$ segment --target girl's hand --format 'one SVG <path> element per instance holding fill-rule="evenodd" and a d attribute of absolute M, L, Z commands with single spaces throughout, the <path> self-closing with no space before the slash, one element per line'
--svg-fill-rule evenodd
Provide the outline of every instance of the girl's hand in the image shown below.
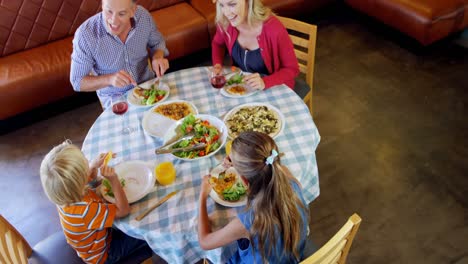
<path fill-rule="evenodd" d="M 210 183 L 209 182 L 210 177 L 209 175 L 205 175 L 202 180 L 200 196 L 200 199 L 206 199 L 211 191 L 212 187 Z"/>
<path fill-rule="evenodd" d="M 253 88 L 258 90 L 262 90 L 265 88 L 265 84 L 262 78 L 259 73 L 252 73 L 254 74 L 246 75 L 243 78 L 243 79 L 249 86 Z"/>
<path fill-rule="evenodd" d="M 226 169 L 233 166 L 232 162 L 230 158 L 230 156 L 226 156 L 223 160 L 223 164 L 222 162 L 224 168 L 226 168 Z"/>

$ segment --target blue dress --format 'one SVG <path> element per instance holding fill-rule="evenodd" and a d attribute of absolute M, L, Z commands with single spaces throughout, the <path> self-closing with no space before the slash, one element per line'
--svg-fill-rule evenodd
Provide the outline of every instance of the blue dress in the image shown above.
<path fill-rule="evenodd" d="M 248 239 L 242 238 L 244 239 L 237 240 L 238 248 L 237 252 L 229 259 L 228 263 L 262 263 L 262 257 L 257 247 L 254 252 L 252 245 Z M 298 261 L 294 259 L 294 256 L 284 254 L 283 249 L 284 248 L 282 239 L 278 239 L 275 246 L 277 254 L 273 254 L 269 256 L 266 256 L 269 263 L 298 263 Z M 302 259 L 307 237 L 308 219 L 308 212 L 298 206 L 304 225 L 303 225 L 298 249 Z M 252 226 L 252 216 L 253 212 L 251 208 L 249 211 L 238 213 L 238 217 L 247 230 L 250 231 Z M 299 186 L 296 182 L 291 181 L 291 186 L 298 195 L 303 204 L 306 205 L 302 192 Z M 258 238 L 254 236 L 255 245 L 258 245 Z M 265 244 L 269 244 L 268 240 Z M 280 256 L 278 260 L 276 256 Z"/>

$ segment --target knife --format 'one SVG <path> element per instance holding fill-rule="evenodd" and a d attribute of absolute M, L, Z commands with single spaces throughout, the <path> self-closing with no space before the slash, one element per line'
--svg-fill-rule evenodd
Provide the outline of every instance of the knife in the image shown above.
<path fill-rule="evenodd" d="M 139 221 L 145 217 L 147 215 L 153 210 L 158 207 L 169 199 L 177 193 L 179 191 L 174 191 L 170 193 L 149 208 L 143 213 L 135 218 L 135 220 Z"/>
<path fill-rule="evenodd" d="M 202 149 L 206 147 L 206 144 L 204 143 L 198 143 L 198 144 L 191 146 L 180 148 L 176 148 L 170 149 L 172 148 L 160 149 L 156 149 L 155 152 L 157 154 L 161 154 L 179 152 L 186 151 L 197 150 Z"/>

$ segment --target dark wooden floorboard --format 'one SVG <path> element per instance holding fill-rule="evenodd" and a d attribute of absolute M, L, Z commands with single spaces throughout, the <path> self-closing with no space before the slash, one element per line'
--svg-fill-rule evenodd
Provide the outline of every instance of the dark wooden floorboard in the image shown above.
<path fill-rule="evenodd" d="M 329 239 L 355 211 L 364 219 L 349 256 L 349 263 L 468 263 L 468 125 L 468 49 L 458 45 L 460 36 L 456 34 L 429 47 L 421 47 L 412 40 L 374 20 L 361 15 L 342 5 L 338 5 L 303 19 L 318 24 L 314 96 L 314 118 L 322 137 L 317 153 L 321 194 L 310 206 L 312 237 L 319 246 Z M 0 137 L 0 212 L 17 227 L 32 245 L 53 232 L 60 230 L 57 214 L 54 207 L 43 194 L 38 172 L 41 159 L 53 146 L 68 138 L 80 145 L 90 127 L 101 111 L 99 103 L 95 102 L 26 125 Z M 209 52 L 172 63 L 174 69 L 209 64 Z"/>

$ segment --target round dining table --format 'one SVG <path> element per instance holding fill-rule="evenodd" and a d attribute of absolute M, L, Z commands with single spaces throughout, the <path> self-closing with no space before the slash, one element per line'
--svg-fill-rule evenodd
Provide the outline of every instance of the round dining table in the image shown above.
<path fill-rule="evenodd" d="M 200 247 L 197 234 L 198 216 L 198 200 L 202 177 L 209 174 L 210 170 L 222 162 L 225 155 L 224 147 L 213 156 L 193 161 L 185 161 L 177 159 L 171 154 L 156 155 L 154 150 L 163 145 L 163 139 L 152 136 L 146 132 L 142 125 L 143 115 L 151 108 L 133 105 L 129 105 L 128 111 L 122 116 L 115 115 L 110 107 L 101 113 L 89 130 L 82 146 L 82 151 L 89 160 L 96 158 L 100 153 L 113 152 L 118 155 L 108 164 L 112 167 L 119 163 L 138 160 L 143 161 L 153 170 L 156 165 L 163 161 L 171 161 L 176 169 L 176 181 L 166 187 L 156 183 L 153 189 L 143 198 L 131 204 L 131 211 L 128 216 L 115 220 L 114 226 L 129 235 L 146 241 L 154 252 L 169 263 L 194 263 L 204 258 L 208 259 L 213 263 L 225 263 L 237 248 L 236 242 L 221 248 L 210 250 L 204 250 Z M 251 103 L 267 103 L 279 109 L 284 117 L 284 129 L 274 138 L 280 150 L 284 154 L 281 158 L 282 163 L 287 166 L 302 185 L 305 200 L 308 204 L 319 196 L 319 178 L 315 151 L 320 141 L 320 135 L 307 107 L 299 96 L 291 89 L 284 85 L 280 85 L 261 91 L 249 96 L 232 98 L 223 96 L 218 89 L 212 88 L 207 67 L 196 67 L 169 73 L 164 76 L 164 82 L 170 87 L 168 100 L 186 100 L 195 105 L 199 113 L 211 115 L 221 119 L 231 109 L 242 104 Z M 223 227 L 244 207 L 226 207 L 218 204 L 208 197 L 208 211 L 213 231 Z M 139 221 L 134 218 L 173 191 L 179 192 Z M 127 126 L 132 127 L 133 133 L 123 133 L 122 129 Z"/>

